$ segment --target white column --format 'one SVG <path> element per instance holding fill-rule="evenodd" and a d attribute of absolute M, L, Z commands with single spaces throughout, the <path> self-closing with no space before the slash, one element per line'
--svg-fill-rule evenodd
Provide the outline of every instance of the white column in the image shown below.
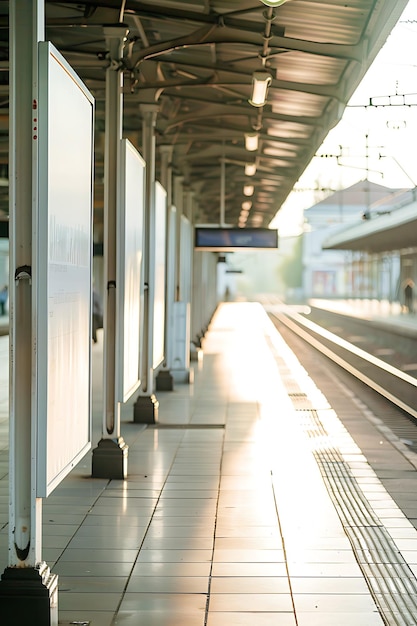
<path fill-rule="evenodd" d="M 124 25 L 104 27 L 104 33 L 109 53 L 108 66 L 106 72 L 105 144 L 104 165 L 104 309 L 103 381 L 104 401 L 102 436 L 97 448 L 93 450 L 92 473 L 94 477 L 122 479 L 126 477 L 128 447 L 120 433 L 120 405 L 116 392 L 117 369 L 116 348 L 116 311 L 117 289 L 116 280 L 117 258 L 117 224 L 119 171 L 123 113 L 123 81 L 122 62 L 124 42 L 128 31 Z"/>
<path fill-rule="evenodd" d="M 145 187 L 144 236 L 144 250 L 143 265 L 144 287 L 143 346 L 141 362 L 141 386 L 137 400 L 134 406 L 134 421 L 138 423 L 154 423 L 158 421 L 158 412 L 159 404 L 154 393 L 153 351 L 154 285 L 155 263 L 155 252 L 153 248 L 155 240 L 155 135 L 156 118 L 159 108 L 157 104 L 144 104 L 139 106 L 143 117 L 142 132 L 142 140 L 143 156 L 146 162 Z"/>
<path fill-rule="evenodd" d="M 172 206 L 172 164 L 173 146 L 169 145 L 165 145 L 160 147 L 161 161 L 161 183 L 167 193 L 166 214 L 166 248 L 165 252 L 166 264 L 165 310 L 164 363 L 155 380 L 157 390 L 169 391 L 173 391 L 173 378 L 170 372 L 172 364 L 172 357 L 173 325 L 172 321 L 175 290 L 175 210 Z"/>
<path fill-rule="evenodd" d="M 38 186 L 38 43 L 44 40 L 44 0 L 14 0 L 10 5 L 10 149 L 9 153 L 10 239 L 10 271 L 9 302 L 10 330 L 10 390 L 9 423 L 10 443 L 9 466 L 10 470 L 9 529 L 9 565 L 1 577 L 0 588 L 1 622 L 18 626 L 35 623 L 41 626 L 56 626 L 58 622 L 58 606 L 57 575 L 52 575 L 46 563 L 42 561 L 42 501 L 37 495 L 36 429 L 37 425 L 36 400 L 35 343 L 33 339 L 37 313 L 32 290 L 32 250 L 33 226 L 37 212 Z"/>

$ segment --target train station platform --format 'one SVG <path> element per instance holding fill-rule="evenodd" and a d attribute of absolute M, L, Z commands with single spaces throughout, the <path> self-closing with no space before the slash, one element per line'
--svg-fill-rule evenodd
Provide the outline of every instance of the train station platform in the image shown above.
<path fill-rule="evenodd" d="M 274 327 L 261 306 L 255 303 L 224 303 L 217 309 L 203 342 L 203 357 L 195 363 L 194 384 L 176 386 L 173 392 L 158 392 L 160 422 L 146 427 L 133 423 L 131 402 L 122 407 L 122 435 L 129 446 L 128 477 L 125 481 L 91 479 L 91 455 L 87 455 L 43 504 L 43 558 L 59 577 L 59 621 L 66 626 L 71 623 L 95 626 L 318 626 L 381 626 L 385 624 L 417 624 L 417 532 L 387 492 L 353 438 Z M 7 420 L 4 397 L 0 401 L 0 570 L 7 566 Z M 102 348 L 100 341 L 93 346 L 94 443 L 101 436 Z M 399 471 L 393 451 L 385 450 L 388 471 Z M 354 418 L 355 429 L 368 438 L 370 425 Z M 2 356 L 6 337 L 0 337 Z"/>
<path fill-rule="evenodd" d="M 309 304 L 313 307 L 320 308 L 350 317 L 361 319 L 371 322 L 381 327 L 385 327 L 391 330 L 397 329 L 401 333 L 412 336 L 417 336 L 417 312 L 408 312 L 397 302 L 390 302 L 386 300 L 366 299 L 324 299 L 316 298 L 309 300 Z"/>

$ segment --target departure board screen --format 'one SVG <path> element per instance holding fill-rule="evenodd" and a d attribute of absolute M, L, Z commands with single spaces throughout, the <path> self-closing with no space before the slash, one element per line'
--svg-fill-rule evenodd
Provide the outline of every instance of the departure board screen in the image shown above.
<path fill-rule="evenodd" d="M 226 228 L 196 227 L 195 232 L 195 248 L 201 250 L 224 251 L 232 251 L 242 249 L 278 248 L 278 231 L 273 229 L 263 228 Z"/>

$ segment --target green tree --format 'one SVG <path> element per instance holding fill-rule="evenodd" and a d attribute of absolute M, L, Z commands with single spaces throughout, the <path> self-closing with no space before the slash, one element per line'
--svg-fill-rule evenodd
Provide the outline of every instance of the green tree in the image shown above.
<path fill-rule="evenodd" d="M 287 288 L 302 288 L 302 241 L 303 239 L 301 234 L 300 236 L 296 238 L 291 254 L 285 257 L 282 261 L 279 267 L 279 273 L 282 280 Z"/>

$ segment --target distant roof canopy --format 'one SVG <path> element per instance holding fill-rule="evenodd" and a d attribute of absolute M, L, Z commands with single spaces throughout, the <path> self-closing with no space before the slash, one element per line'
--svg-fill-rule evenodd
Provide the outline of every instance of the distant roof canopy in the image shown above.
<path fill-rule="evenodd" d="M 329 195 L 324 199 L 308 208 L 305 212 L 306 216 L 317 211 L 327 210 L 329 206 L 342 206 L 355 208 L 364 212 L 368 210 L 373 210 L 381 203 L 387 203 L 388 204 L 394 200 L 396 195 L 404 193 L 405 189 L 392 189 L 365 179 L 358 182 L 346 188 L 337 191 Z"/>
<path fill-rule="evenodd" d="M 392 190 L 371 184 L 373 188 L 371 197 L 378 198 L 368 204 L 363 203 L 363 219 L 359 222 L 352 224 L 332 235 L 322 243 L 323 249 L 333 249 L 371 252 L 376 253 L 395 251 L 417 251 L 417 190 Z M 332 199 L 336 205 L 334 196 L 338 196 L 340 201 L 342 197 L 351 198 L 349 190 L 352 190 L 352 196 L 359 202 L 366 188 L 359 184 L 339 192 L 323 201 L 329 205 Z"/>

